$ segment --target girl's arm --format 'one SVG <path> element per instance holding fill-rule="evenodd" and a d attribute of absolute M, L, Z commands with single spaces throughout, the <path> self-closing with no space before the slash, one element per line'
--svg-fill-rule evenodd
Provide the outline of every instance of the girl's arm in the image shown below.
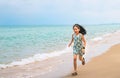
<path fill-rule="evenodd" d="M 70 47 L 73 41 L 73 33 L 72 35 L 72 39 L 68 46 L 69 47 Z"/>
<path fill-rule="evenodd" d="M 82 35 L 82 39 L 84 47 L 86 47 L 86 41 L 84 35 Z"/>

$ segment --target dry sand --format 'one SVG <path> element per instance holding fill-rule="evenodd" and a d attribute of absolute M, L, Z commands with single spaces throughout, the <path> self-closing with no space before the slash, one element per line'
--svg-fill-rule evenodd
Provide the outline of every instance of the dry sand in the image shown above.
<path fill-rule="evenodd" d="M 119 60 L 120 56 L 120 44 L 116 45 L 112 47 L 105 53 L 101 55 L 94 58 L 84 66 L 79 66 L 78 69 L 78 74 L 77 76 L 73 76 L 70 74 L 65 77 L 66 78 L 120 78 L 120 58 Z"/>

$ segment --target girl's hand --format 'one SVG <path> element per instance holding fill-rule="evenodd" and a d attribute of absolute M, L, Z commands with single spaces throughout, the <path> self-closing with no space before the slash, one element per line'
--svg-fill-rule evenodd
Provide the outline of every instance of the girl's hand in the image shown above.
<path fill-rule="evenodd" d="M 83 46 L 83 49 L 85 49 L 85 46 Z"/>
<path fill-rule="evenodd" d="M 85 53 L 85 47 L 83 45 L 82 51 L 84 55 Z"/>
<path fill-rule="evenodd" d="M 70 47 L 72 45 L 70 44 L 67 46 Z"/>
<path fill-rule="evenodd" d="M 67 46 L 70 47 L 73 41 L 73 33 L 72 35 L 72 39 L 69 45 Z"/>

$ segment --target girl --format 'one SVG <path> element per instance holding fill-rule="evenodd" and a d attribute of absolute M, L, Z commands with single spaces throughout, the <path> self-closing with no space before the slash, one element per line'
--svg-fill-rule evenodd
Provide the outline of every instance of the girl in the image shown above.
<path fill-rule="evenodd" d="M 69 45 L 67 46 L 70 47 L 73 41 L 74 43 L 73 50 L 73 54 L 74 68 L 74 73 L 73 71 L 72 75 L 77 75 L 77 57 L 79 54 L 79 59 L 82 63 L 82 65 L 85 65 L 85 58 L 83 57 L 84 53 L 82 50 L 83 49 L 85 49 L 86 43 L 86 39 L 85 41 L 84 35 L 86 34 L 86 30 L 80 25 L 78 24 L 76 24 L 73 26 L 74 34 L 72 34 L 72 39 Z"/>

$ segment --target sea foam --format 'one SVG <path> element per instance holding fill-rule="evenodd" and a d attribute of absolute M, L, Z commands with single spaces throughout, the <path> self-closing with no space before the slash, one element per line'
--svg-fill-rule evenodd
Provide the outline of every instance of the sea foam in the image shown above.
<path fill-rule="evenodd" d="M 5 68 L 15 66 L 25 65 L 31 63 L 38 61 L 42 61 L 49 58 L 62 55 L 63 54 L 71 51 L 71 48 L 67 47 L 63 50 L 61 51 L 55 51 L 50 53 L 36 54 L 31 57 L 26 58 L 22 59 L 19 61 L 15 61 L 11 63 L 7 64 L 0 64 L 0 68 Z"/>

